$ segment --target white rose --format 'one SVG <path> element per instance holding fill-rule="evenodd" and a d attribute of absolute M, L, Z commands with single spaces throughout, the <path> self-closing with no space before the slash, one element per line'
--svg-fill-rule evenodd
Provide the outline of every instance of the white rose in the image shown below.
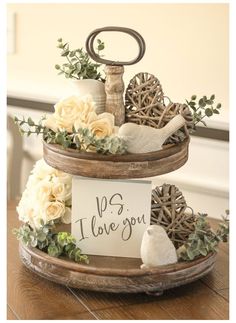
<path fill-rule="evenodd" d="M 57 179 L 58 181 L 56 184 L 54 181 L 52 188 L 52 194 L 55 199 L 61 201 L 66 201 L 70 199 L 71 197 L 71 185 L 69 184 L 65 184 L 61 182 Z"/>
<path fill-rule="evenodd" d="M 53 182 L 58 181 L 59 181 L 65 184 L 70 184 L 71 186 L 72 180 L 72 176 L 70 174 L 57 170 L 56 169 L 55 175 L 52 179 Z"/>
<path fill-rule="evenodd" d="M 88 128 L 88 125 L 94 121 L 97 120 L 98 117 L 95 111 L 87 113 L 87 111 L 85 111 L 81 113 L 80 118 L 75 121 L 74 126 L 77 131 L 80 128 Z"/>
<path fill-rule="evenodd" d="M 34 211 L 30 210 L 33 207 L 29 205 L 30 198 L 29 191 L 26 189 L 23 193 L 20 201 L 16 209 L 19 216 L 19 220 L 24 222 L 28 222 L 30 214 L 31 213 Z"/>
<path fill-rule="evenodd" d="M 56 120 L 54 115 L 47 115 L 45 120 L 43 120 L 42 124 L 43 126 L 48 128 L 54 131 L 54 132 L 58 132 L 58 128 Z"/>
<path fill-rule="evenodd" d="M 43 217 L 45 222 L 49 222 L 49 221 L 57 219 L 64 215 L 65 211 L 65 205 L 62 203 L 58 201 L 54 201 L 56 202 L 47 202 L 45 206 L 44 210 L 42 210 L 43 214 L 42 219 Z"/>
<path fill-rule="evenodd" d="M 43 158 L 42 158 L 35 163 L 32 173 L 35 177 L 39 179 L 43 179 L 48 175 L 50 176 L 56 173 L 56 169 L 55 169 L 47 164 L 44 160 Z"/>
<path fill-rule="evenodd" d="M 26 188 L 29 189 L 29 190 L 34 188 L 41 180 L 34 175 L 32 173 L 28 178 L 28 180 L 26 184 Z"/>
<path fill-rule="evenodd" d="M 89 129 L 98 137 L 102 138 L 107 136 L 111 136 L 114 132 L 115 131 L 114 122 L 114 117 L 112 114 L 108 113 L 103 113 L 99 115 L 98 114 L 97 120 L 94 121 L 89 124 Z"/>
<path fill-rule="evenodd" d="M 17 207 L 17 211 L 19 215 L 19 220 L 29 224 L 33 229 L 38 229 L 41 225 L 41 221 L 42 219 L 40 209 L 41 211 L 40 205 L 38 205 L 37 201 L 33 200 L 31 194 L 27 192 L 26 193 L 25 195 L 23 192 L 23 195 L 18 206 Z"/>
<path fill-rule="evenodd" d="M 46 202 L 52 199 L 53 192 L 52 194 L 53 188 L 53 183 L 46 177 L 45 179 L 40 181 L 35 187 L 34 189 L 35 191 L 35 199 L 41 204 Z"/>
<path fill-rule="evenodd" d="M 69 224 L 71 223 L 71 209 L 68 207 L 67 206 L 64 214 L 61 218 L 62 223 Z"/>
<path fill-rule="evenodd" d="M 65 221 L 69 221 L 69 209 L 65 208 L 71 205 L 72 177 L 71 175 L 55 169 L 47 165 L 45 161 L 42 159 L 36 163 L 32 172 L 27 182 L 26 189 L 23 193 L 17 209 L 19 215 L 19 219 L 25 223 L 29 223 L 32 228 L 40 228 L 42 219 L 45 224 L 50 221 L 64 216 Z"/>
<path fill-rule="evenodd" d="M 42 225 L 42 221 L 44 225 L 45 223 L 46 225 L 46 221 L 44 217 L 42 217 L 42 213 L 41 212 L 43 206 L 44 208 L 44 204 L 40 203 L 36 200 L 34 201 L 33 202 L 31 198 L 31 203 L 32 209 L 30 214 L 29 215 L 29 221 L 28 221 L 30 225 L 33 229 L 39 229 Z"/>
<path fill-rule="evenodd" d="M 68 132 L 72 132 L 72 127 L 77 123 L 86 124 L 89 119 L 94 115 L 95 111 L 95 105 L 91 98 L 92 97 L 86 97 L 72 96 L 58 102 L 55 106 L 55 111 L 53 115 L 56 121 L 56 126 L 61 130 L 67 130 Z"/>

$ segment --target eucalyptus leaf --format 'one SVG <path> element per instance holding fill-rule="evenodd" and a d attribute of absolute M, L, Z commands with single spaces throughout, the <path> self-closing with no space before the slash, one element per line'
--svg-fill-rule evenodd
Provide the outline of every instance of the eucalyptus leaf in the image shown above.
<path fill-rule="evenodd" d="M 48 247 L 47 251 L 49 255 L 53 257 L 57 257 L 60 256 L 61 253 L 60 250 L 56 245 L 50 244 Z"/>
<path fill-rule="evenodd" d="M 200 254 L 204 256 L 206 256 L 208 252 L 207 253 L 207 249 L 203 248 L 201 249 L 199 249 Z"/>
<path fill-rule="evenodd" d="M 30 127 L 35 125 L 34 121 L 29 117 L 27 121 L 29 126 L 30 126 Z"/>
<path fill-rule="evenodd" d="M 42 231 L 37 235 L 37 239 L 41 242 L 45 241 L 47 236 L 45 232 Z"/>
<path fill-rule="evenodd" d="M 204 100 L 202 99 L 204 98 L 201 98 L 198 103 L 200 105 L 198 106 L 205 107 L 206 105 L 206 104 Z"/>
<path fill-rule="evenodd" d="M 69 51 L 67 50 L 66 50 L 62 52 L 61 55 L 63 57 L 68 56 L 69 55 Z"/>
<path fill-rule="evenodd" d="M 193 260 L 194 258 L 194 254 L 192 250 L 191 249 L 187 249 L 187 255 L 190 260 Z"/>
<path fill-rule="evenodd" d="M 104 49 L 105 48 L 104 44 L 100 44 L 99 43 L 98 48 L 99 51 Z"/>
<path fill-rule="evenodd" d="M 206 100 L 206 102 L 208 105 L 212 105 L 213 104 L 213 100 Z"/>
<path fill-rule="evenodd" d="M 206 116 L 209 117 L 213 115 L 213 111 L 209 108 L 208 107 L 205 111 Z"/>

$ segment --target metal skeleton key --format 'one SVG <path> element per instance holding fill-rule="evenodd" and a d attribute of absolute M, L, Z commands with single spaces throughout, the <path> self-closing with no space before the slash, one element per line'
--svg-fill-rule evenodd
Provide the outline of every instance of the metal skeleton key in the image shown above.
<path fill-rule="evenodd" d="M 110 26 L 97 29 L 91 32 L 88 37 L 86 41 L 86 48 L 87 52 L 92 59 L 97 62 L 106 65 L 105 69 L 106 77 L 105 87 L 106 97 L 106 104 L 105 111 L 113 114 L 115 118 L 115 125 L 118 126 L 122 125 L 125 121 L 125 110 L 123 97 L 124 89 L 123 75 L 124 71 L 124 65 L 131 65 L 136 63 L 141 60 L 144 55 L 146 49 L 145 42 L 142 36 L 137 32 L 129 28 L 121 27 Z M 138 56 L 134 59 L 130 61 L 114 61 L 101 58 L 94 50 L 93 45 L 96 37 L 99 33 L 107 31 L 114 31 L 126 33 L 133 37 L 137 42 L 139 46 L 139 51 Z"/>

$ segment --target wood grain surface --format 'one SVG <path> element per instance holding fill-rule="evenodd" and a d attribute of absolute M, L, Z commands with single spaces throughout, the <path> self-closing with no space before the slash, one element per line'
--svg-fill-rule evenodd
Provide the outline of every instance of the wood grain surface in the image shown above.
<path fill-rule="evenodd" d="M 88 290 L 117 293 L 136 293 L 140 292 L 162 294 L 165 290 L 192 282 L 204 276 L 213 269 L 216 258 L 216 253 L 212 253 L 204 257 L 202 257 L 190 262 L 180 262 L 175 264 L 152 268 L 140 269 L 141 259 L 119 257 L 89 256 L 90 263 L 88 265 L 81 263 L 76 263 L 67 259 L 52 257 L 41 251 L 36 248 L 31 248 L 19 243 L 19 249 L 20 257 L 25 266 L 42 277 L 69 287 L 73 287 L 81 289 Z"/>
<path fill-rule="evenodd" d="M 125 86 L 123 81 L 124 67 L 115 65 L 114 66 L 108 65 L 106 65 L 104 70 L 106 75 L 105 89 L 106 95 L 106 102 L 105 111 L 114 115 L 115 121 L 115 125 L 117 126 L 121 126 L 125 121 L 125 110 L 123 98 L 123 94 Z"/>
<path fill-rule="evenodd" d="M 162 296 L 156 297 L 147 295 L 143 293 L 133 294 L 116 294 L 88 291 L 83 291 L 75 288 L 65 287 L 49 281 L 36 275 L 27 269 L 20 261 L 18 250 L 18 242 L 12 232 L 12 228 L 20 226 L 15 209 L 16 203 L 13 201 L 9 203 L 8 212 L 8 293 L 7 315 L 9 320 L 16 319 L 86 319 L 90 320 L 101 319 L 149 319 L 153 320 L 162 319 L 229 319 L 229 293 L 228 244 L 220 244 L 219 251 L 215 267 L 211 273 L 199 280 L 190 284 L 166 291 Z M 213 226 L 217 222 L 212 220 Z"/>

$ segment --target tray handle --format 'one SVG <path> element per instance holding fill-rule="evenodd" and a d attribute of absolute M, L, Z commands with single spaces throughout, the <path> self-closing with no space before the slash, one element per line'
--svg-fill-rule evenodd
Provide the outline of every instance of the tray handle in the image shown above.
<path fill-rule="evenodd" d="M 90 33 L 86 40 L 86 50 L 89 55 L 93 60 L 102 64 L 109 65 L 123 66 L 124 65 L 132 65 L 136 63 L 141 60 L 144 55 L 146 48 L 145 42 L 142 36 L 136 31 L 132 29 L 124 27 L 108 26 L 109 27 L 105 27 L 96 29 Z M 134 60 L 119 62 L 121 61 L 114 61 L 101 58 L 94 50 L 93 44 L 96 37 L 99 33 L 104 32 L 111 32 L 109 31 L 113 31 L 122 32 L 128 34 L 136 40 L 138 44 L 139 48 L 139 52 L 136 58 L 132 59 Z"/>

